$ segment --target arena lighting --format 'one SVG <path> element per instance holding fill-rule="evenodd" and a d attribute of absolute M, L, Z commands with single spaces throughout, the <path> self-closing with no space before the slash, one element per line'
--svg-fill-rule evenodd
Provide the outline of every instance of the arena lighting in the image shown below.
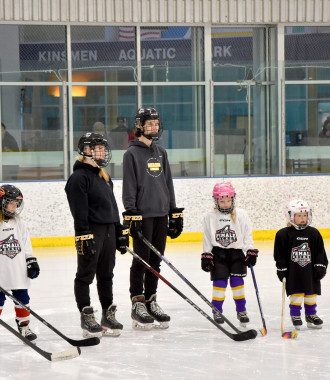
<path fill-rule="evenodd" d="M 72 86 L 72 97 L 85 97 L 87 92 L 87 86 Z M 48 86 L 47 89 L 47 95 L 53 96 L 56 97 L 60 97 L 60 87 L 58 86 Z"/>

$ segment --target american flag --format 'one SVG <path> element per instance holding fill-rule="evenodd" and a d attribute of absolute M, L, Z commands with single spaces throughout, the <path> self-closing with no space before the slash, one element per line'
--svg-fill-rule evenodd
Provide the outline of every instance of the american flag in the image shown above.
<path fill-rule="evenodd" d="M 127 41 L 134 40 L 135 36 L 135 29 L 136 28 L 132 27 L 121 26 L 120 28 L 119 26 L 119 41 Z M 141 40 L 161 39 L 161 32 L 160 30 L 152 29 L 146 29 L 142 28 L 141 31 Z"/>

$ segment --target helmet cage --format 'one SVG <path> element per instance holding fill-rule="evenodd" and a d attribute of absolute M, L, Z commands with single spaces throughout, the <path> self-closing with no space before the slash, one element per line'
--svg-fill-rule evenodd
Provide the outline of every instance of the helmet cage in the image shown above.
<path fill-rule="evenodd" d="M 135 126 L 138 131 L 140 131 L 141 135 L 153 141 L 157 141 L 161 136 L 163 131 L 163 127 L 162 122 L 161 122 L 159 113 L 153 108 L 140 108 L 136 114 L 135 119 Z M 147 120 L 158 120 L 159 122 L 158 132 L 155 134 L 145 134 L 144 126 Z"/>
<path fill-rule="evenodd" d="M 1 210 L 4 215 L 9 218 L 13 218 L 21 213 L 24 207 L 23 196 L 20 190 L 16 187 L 12 185 L 6 184 L 5 184 L 0 187 L 0 194 Z M 7 205 L 12 202 L 16 202 L 17 206 L 14 212 L 7 210 Z"/>
<path fill-rule="evenodd" d="M 80 139 L 78 145 L 78 153 L 83 156 L 91 158 L 99 168 L 106 167 L 109 163 L 112 157 L 112 153 L 106 138 L 103 135 L 95 133 L 85 133 Z M 95 158 L 95 146 L 105 146 L 105 156 L 103 159 L 99 159 Z M 91 154 L 87 154 L 85 151 L 86 146 L 89 146 L 91 150 Z"/>
<path fill-rule="evenodd" d="M 309 206 L 308 203 L 302 200 L 294 200 L 289 202 L 286 208 L 286 218 L 288 223 L 298 230 L 302 230 L 306 228 L 311 224 L 312 220 L 312 211 Z M 307 223 L 305 224 L 296 224 L 294 221 L 294 216 L 300 213 L 307 213 Z"/>
<path fill-rule="evenodd" d="M 231 184 L 231 183 L 227 182 L 225 183 L 219 183 L 214 186 L 213 193 L 213 197 L 215 204 L 216 208 L 222 213 L 227 214 L 231 213 L 235 206 L 236 195 L 235 190 Z M 224 199 L 225 198 L 230 198 L 232 199 L 232 203 L 230 207 L 228 208 L 223 208 L 218 204 L 218 200 L 220 199 Z"/>

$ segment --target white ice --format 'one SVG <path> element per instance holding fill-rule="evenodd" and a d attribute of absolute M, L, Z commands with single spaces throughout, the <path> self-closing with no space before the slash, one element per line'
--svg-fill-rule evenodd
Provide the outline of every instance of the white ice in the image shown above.
<path fill-rule="evenodd" d="M 243 342 L 232 341 L 163 282 L 159 279 L 158 300 L 160 305 L 171 317 L 170 328 L 166 330 L 136 331 L 131 328 L 129 291 L 129 272 L 132 256 L 128 253 L 124 255 L 117 254 L 114 282 L 114 301 L 118 306 L 117 319 L 124 324 L 124 330 L 119 338 L 104 337 L 98 346 L 82 348 L 80 356 L 71 360 L 56 362 L 49 362 L 6 330 L 0 325 L 0 379 L 48 380 L 121 379 L 236 379 L 328 379 L 330 375 L 329 346 L 330 332 L 330 275 L 322 281 L 322 295 L 318 300 L 318 314 L 325 321 L 322 330 L 311 330 L 304 326 L 295 340 L 281 338 L 281 283 L 277 280 L 271 242 L 256 242 L 255 246 L 261 250 L 255 272 L 268 333 L 264 338 L 260 333 L 256 339 Z M 30 291 L 32 309 L 70 338 L 81 339 L 80 321 L 73 294 L 73 281 L 76 269 L 76 259 L 73 247 L 61 248 L 34 249 L 41 268 L 41 274 L 32 284 Z M 212 289 L 208 274 L 200 269 L 201 243 L 187 244 L 168 244 L 166 254 L 168 260 L 207 297 L 211 297 Z M 44 350 L 55 352 L 71 348 L 69 344 L 33 317 L 31 327 L 38 335 L 37 344 Z M 163 261 L 161 274 L 183 293 L 211 316 L 211 309 Z M 249 272 L 245 282 L 248 313 L 251 321 L 248 327 L 258 330 L 263 328 L 251 274 Z M 224 315 L 238 326 L 230 288 L 228 288 L 224 305 Z M 15 327 L 13 302 L 7 299 L 2 315 L 3 320 Z M 92 304 L 97 311 L 96 315 L 100 319 L 101 309 L 97 295 L 95 283 L 91 287 Z M 285 330 L 292 330 L 287 299 L 286 301 Z M 326 247 L 330 246 L 327 240 Z"/>

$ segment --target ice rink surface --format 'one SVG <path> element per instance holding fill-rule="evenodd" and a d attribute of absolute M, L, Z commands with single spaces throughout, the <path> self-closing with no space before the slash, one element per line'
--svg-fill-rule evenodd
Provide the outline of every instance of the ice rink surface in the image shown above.
<path fill-rule="evenodd" d="M 256 339 L 243 342 L 232 341 L 163 282 L 159 279 L 158 298 L 159 305 L 171 316 L 170 328 L 166 330 L 136 331 L 131 328 L 129 291 L 129 272 L 132 256 L 128 253 L 124 255 L 117 254 L 114 282 L 114 302 L 118 306 L 117 319 L 125 326 L 119 338 L 104 337 L 98 346 L 82 348 L 80 356 L 71 360 L 56 362 L 49 362 L 1 326 L 0 334 L 1 380 L 15 379 L 36 380 L 135 379 L 236 379 L 330 379 L 329 347 L 330 335 L 330 274 L 322 282 L 322 295 L 318 300 L 318 314 L 325 321 L 322 330 L 307 329 L 305 322 L 296 340 L 282 339 L 281 334 L 281 284 L 277 278 L 272 253 L 272 242 L 256 242 L 255 246 L 260 252 L 255 272 L 268 333 L 265 337 L 258 335 Z M 38 258 L 42 273 L 32 284 L 30 291 L 32 309 L 67 336 L 74 339 L 81 339 L 80 317 L 76 307 L 73 292 L 73 281 L 76 269 L 75 247 L 34 249 L 34 253 Z M 207 297 L 211 299 L 212 285 L 208 275 L 200 269 L 201 243 L 173 244 L 167 246 L 166 257 L 181 273 Z M 31 326 L 38 336 L 37 344 L 44 350 L 52 352 L 67 350 L 71 346 L 32 316 Z M 211 309 L 163 261 L 161 274 L 183 293 L 211 316 Z M 245 283 L 248 313 L 251 321 L 248 327 L 258 330 L 263 328 L 252 278 L 249 270 Z M 238 326 L 231 291 L 228 287 L 224 307 L 224 315 Z M 2 315 L 3 320 L 15 327 L 13 302 L 7 299 Z M 100 319 L 101 309 L 97 296 L 95 282 L 91 287 L 92 304 L 97 311 L 96 316 Z M 287 298 L 286 303 L 285 330 L 292 331 Z M 330 241 L 326 241 L 326 248 L 329 253 Z"/>

